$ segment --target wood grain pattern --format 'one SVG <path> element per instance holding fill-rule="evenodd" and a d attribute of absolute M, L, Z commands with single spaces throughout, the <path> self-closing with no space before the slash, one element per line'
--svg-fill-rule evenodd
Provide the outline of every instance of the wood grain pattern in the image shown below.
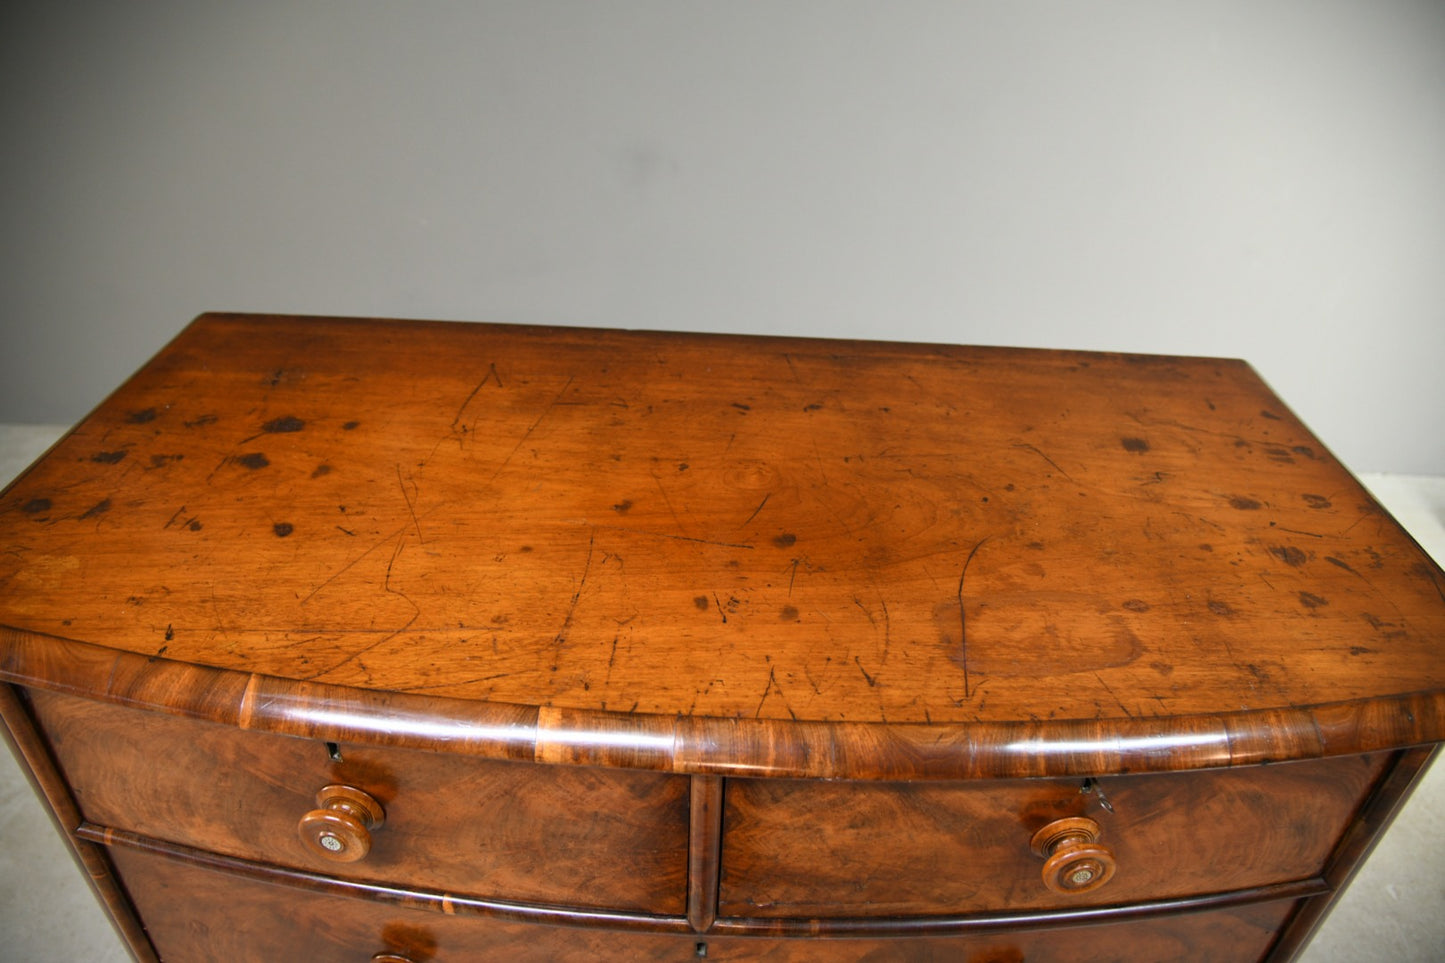
<path fill-rule="evenodd" d="M 1096 792 L 1082 793 L 1079 780 L 995 781 L 971 784 L 907 784 L 731 779 L 727 787 L 720 915 L 742 917 L 891 916 L 1116 904 L 1250 888 L 1321 876 L 1342 834 L 1391 761 L 1384 754 L 1211 772 L 1132 776 L 1098 780 Z M 1097 821 L 1119 864 L 1115 877 L 1095 891 L 1061 895 L 1044 887 L 1040 860 L 1030 849 L 1030 836 L 1055 819 L 1085 815 Z M 1099 805 L 1100 790 L 1113 812 Z"/>
<path fill-rule="evenodd" d="M 34 692 L 32 705 L 87 821 L 259 862 L 318 870 L 337 877 L 389 881 L 459 893 L 541 903 L 683 914 L 687 887 L 688 785 L 684 777 L 581 767 L 529 766 L 340 743 L 336 762 L 322 742 L 251 733 L 44 692 Z M 361 861 L 340 864 L 314 854 L 297 835 L 298 819 L 314 808 L 316 791 L 335 781 L 362 787 L 385 807 L 386 824 L 371 834 L 371 852 Z"/>
<path fill-rule="evenodd" d="M 1244 364 L 1225 360 L 546 329 L 210 316 L 199 320 L 3 496 L 0 623 L 142 653 L 286 678 L 525 705 L 717 718 L 915 723 L 1146 719 L 1238 710 L 1269 711 L 1426 691 L 1445 686 L 1436 640 L 1445 632 L 1445 577 Z M 81 580 L 87 595 L 54 591 Z"/>
<path fill-rule="evenodd" d="M 1207 963 L 1260 958 L 1296 902 L 1289 899 L 1180 915 L 1163 914 L 1107 927 L 1092 925 L 1033 928 L 1010 934 L 992 932 L 946 937 L 832 939 L 817 942 L 739 937 L 605 932 L 436 914 L 293 890 L 287 887 L 207 869 L 119 846 L 115 858 L 150 927 L 164 960 L 224 960 L 308 959 L 323 963 L 364 960 L 376 952 L 397 952 L 421 963 L 501 958 L 552 963 L 606 959 L 695 961 L 703 947 L 706 959 L 797 961 L 968 961 L 976 963 L 1037 959 L 1063 963 L 1122 963 L 1182 959 Z"/>

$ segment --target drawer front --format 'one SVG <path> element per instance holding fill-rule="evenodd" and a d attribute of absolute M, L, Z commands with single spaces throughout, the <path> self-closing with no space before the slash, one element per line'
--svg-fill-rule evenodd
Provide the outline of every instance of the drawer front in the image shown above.
<path fill-rule="evenodd" d="M 88 822 L 231 856 L 349 878 L 374 880 L 479 897 L 669 914 L 685 913 L 688 800 L 687 778 L 654 773 L 499 762 L 435 753 L 341 744 L 337 762 L 322 742 L 249 732 L 37 690 L 29 693 L 35 715 Z M 331 783 L 366 791 L 385 809 L 383 825 L 370 832 L 370 852 L 357 862 L 336 862 L 313 853 L 303 842 L 297 826 L 303 816 L 317 808 L 316 792 Z"/>
<path fill-rule="evenodd" d="M 1223 892 L 1315 877 L 1389 761 L 1387 753 L 1239 769 L 1105 778 L 1085 793 L 1083 780 L 1024 780 L 966 784 L 729 780 L 726 792 L 719 914 L 725 917 L 819 917 L 947 914 L 1112 904 Z M 1060 895 L 1043 885 L 1044 860 L 1030 849 L 1033 833 L 1056 820 L 1078 816 L 1094 819 L 1117 864 L 1113 877 L 1097 889 Z M 1100 806 L 1101 792 L 1113 811 Z"/>
<path fill-rule="evenodd" d="M 115 847 L 112 856 L 164 963 L 223 960 L 234 963 L 304 960 L 314 963 L 368 963 L 374 954 L 391 953 L 416 963 L 454 963 L 491 959 L 527 963 L 590 963 L 597 960 L 677 961 L 714 960 L 761 960 L 794 963 L 917 961 L 929 963 L 1149 963 L 1184 959 L 1196 963 L 1243 963 L 1261 960 L 1294 907 L 1292 900 L 1123 923 L 934 938 L 794 940 L 641 933 L 526 924 L 408 909 L 229 875 L 151 854 Z"/>

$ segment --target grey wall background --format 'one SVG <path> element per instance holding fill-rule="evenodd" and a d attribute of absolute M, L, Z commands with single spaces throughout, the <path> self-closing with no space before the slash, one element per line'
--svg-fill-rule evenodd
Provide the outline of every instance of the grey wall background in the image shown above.
<path fill-rule="evenodd" d="M 0 421 L 74 421 L 194 315 L 208 309 L 374 315 L 1072 347 L 1237 356 L 1249 359 L 1345 461 L 1358 470 L 1445 474 L 1445 4 L 1390 2 L 1156 3 L 725 3 L 159 2 L 8 4 L 0 15 L 0 177 L 4 200 L 0 309 Z"/>

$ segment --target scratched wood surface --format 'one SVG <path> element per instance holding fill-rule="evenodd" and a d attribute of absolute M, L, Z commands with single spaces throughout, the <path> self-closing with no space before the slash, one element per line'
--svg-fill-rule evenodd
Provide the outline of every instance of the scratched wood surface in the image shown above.
<path fill-rule="evenodd" d="M 0 625 L 149 656 L 294 680 L 513 704 L 691 718 L 957 724 L 1042 720 L 1133 720 L 1308 706 L 1414 693 L 1439 717 L 1445 688 L 1445 577 L 1243 362 L 1002 349 L 367 321 L 204 316 L 0 496 Z"/>

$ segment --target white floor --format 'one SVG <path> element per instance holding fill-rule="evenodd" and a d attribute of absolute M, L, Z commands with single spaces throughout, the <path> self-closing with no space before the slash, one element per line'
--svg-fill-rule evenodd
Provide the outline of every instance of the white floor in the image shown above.
<path fill-rule="evenodd" d="M 1302 963 L 1436 963 L 1445 959 L 1445 764 L 1432 769 L 1301 958 Z M 0 751 L 0 939 L 0 960 L 34 963 L 117 963 L 129 959 L 16 762 Z M 1363 481 L 1436 560 L 1445 560 L 1445 478 L 1377 475 L 1361 475 Z M 0 425 L 0 484 L 5 483 L 43 452 L 63 431 L 62 427 Z"/>

